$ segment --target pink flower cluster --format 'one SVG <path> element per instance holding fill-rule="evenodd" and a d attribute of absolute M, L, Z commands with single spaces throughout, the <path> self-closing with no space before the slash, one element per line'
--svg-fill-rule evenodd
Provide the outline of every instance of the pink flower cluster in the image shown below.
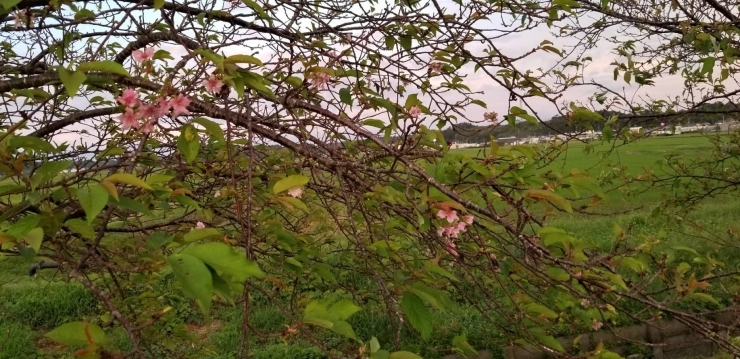
<path fill-rule="evenodd" d="M 295 198 L 301 198 L 303 191 L 304 190 L 300 187 L 295 187 L 290 189 L 289 189 L 287 193 L 291 196 Z"/>
<path fill-rule="evenodd" d="M 187 107 L 191 101 L 181 93 L 176 97 L 169 100 L 162 98 L 157 98 L 157 104 L 143 104 L 139 99 L 139 95 L 134 89 L 125 89 L 117 100 L 126 107 L 123 114 L 119 117 L 124 131 L 134 128 L 139 129 L 141 126 L 141 132 L 147 134 L 153 130 L 158 118 L 164 116 L 172 109 L 172 119 L 182 114 L 189 114 Z M 139 123 L 141 119 L 145 120 L 143 126 Z"/>
<path fill-rule="evenodd" d="M 204 80 L 203 83 L 204 88 L 205 87 L 206 91 L 212 94 L 217 94 L 221 89 L 223 85 L 223 82 L 217 77 L 213 74 L 211 74 L 208 79 Z"/>
<path fill-rule="evenodd" d="M 327 88 L 327 84 L 331 78 L 332 77 L 328 74 L 321 72 L 316 72 L 311 78 L 311 85 L 318 89 L 322 89 L 322 90 Z"/>
<path fill-rule="evenodd" d="M 498 114 L 495 112 L 485 112 L 483 116 L 485 120 L 494 121 L 496 121 L 498 117 Z"/>
<path fill-rule="evenodd" d="M 442 72 L 443 68 L 443 64 L 438 62 L 433 62 L 429 64 L 429 67 L 432 72 L 439 74 Z"/>
<path fill-rule="evenodd" d="M 456 257 L 458 256 L 455 243 L 452 240 L 452 238 L 458 238 L 459 234 L 467 231 L 467 226 L 473 223 L 474 219 L 473 215 L 466 215 L 459 217 L 456 210 L 446 207 L 440 209 L 437 214 L 438 218 L 446 220 L 450 225 L 445 227 L 444 225 L 437 230 L 438 235 L 446 238 L 446 245 L 445 250 L 452 255 Z"/>
<path fill-rule="evenodd" d="M 413 118 L 417 118 L 418 116 L 422 114 L 422 110 L 417 106 L 413 106 L 409 111 L 409 115 Z"/>
<path fill-rule="evenodd" d="M 139 50 L 137 50 L 133 51 L 132 56 L 133 57 L 135 61 L 140 62 L 140 63 L 152 59 L 155 52 L 155 50 L 153 47 L 150 47 Z"/>
<path fill-rule="evenodd" d="M 17 29 L 22 27 L 22 21 L 26 19 L 24 15 L 21 19 L 22 11 L 21 11 L 14 13 L 14 27 Z M 33 14 L 30 14 L 30 18 L 28 18 L 28 24 L 33 24 L 35 20 Z"/>

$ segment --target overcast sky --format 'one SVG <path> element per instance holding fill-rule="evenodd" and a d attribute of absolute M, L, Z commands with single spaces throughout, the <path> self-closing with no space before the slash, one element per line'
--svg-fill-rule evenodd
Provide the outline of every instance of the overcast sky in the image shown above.
<path fill-rule="evenodd" d="M 638 89 L 634 84 L 628 85 L 620 78 L 613 80 L 613 66 L 609 64 L 618 59 L 624 62 L 612 50 L 614 45 L 603 40 L 596 48 L 589 51 L 583 56 L 591 56 L 593 60 L 584 73 L 584 81 L 595 81 L 625 95 L 624 97 L 638 99 L 648 93 L 654 99 L 668 98 L 681 95 L 683 88 L 683 80 L 678 76 L 656 78 L 654 86 Z M 468 64 L 462 74 L 467 76 L 464 83 L 474 91 L 479 91 L 484 94 L 476 97 L 488 103 L 488 110 L 472 105 L 466 108 L 461 122 L 471 121 L 476 122 L 481 121 L 485 111 L 495 111 L 502 116 L 508 111 L 508 91 L 482 73 L 472 74 L 473 64 Z M 553 41 L 555 48 L 573 44 L 573 39 L 554 37 L 544 25 L 532 30 L 507 36 L 495 41 L 495 45 L 508 57 L 516 57 L 537 47 L 544 40 Z M 539 51 L 534 56 L 530 56 L 516 63 L 518 70 L 535 69 L 539 68 L 548 69 L 562 59 L 556 54 Z M 558 105 L 572 101 L 584 101 L 596 91 L 595 87 L 572 87 L 559 101 Z M 545 100 L 532 99 L 527 101 L 537 113 L 541 119 L 546 120 L 557 114 L 558 110 L 554 105 Z M 161 44 L 161 48 L 170 51 L 177 61 L 187 52 L 181 47 L 173 44 Z M 490 25 L 486 24 L 487 29 L 511 30 L 501 25 L 501 19 L 491 19 Z M 441 0 L 441 5 L 454 13 L 458 5 L 450 0 Z M 158 13 L 150 12 L 139 20 L 151 23 L 158 19 Z M 482 54 L 483 47 L 476 42 L 466 48 L 474 54 Z M 238 47 L 225 48 L 226 55 L 248 52 Z M 81 108 L 87 107 L 87 100 L 79 98 L 72 101 Z M 266 60 L 273 54 L 263 51 L 258 57 Z M 240 10 L 227 10 L 233 13 L 252 12 L 243 8 Z M 336 50 L 340 51 L 348 47 L 346 45 L 335 45 Z M 83 31 L 92 31 L 92 27 L 86 26 L 79 29 Z M 424 8 L 425 13 L 433 10 L 430 8 Z M 333 26 L 336 22 L 328 21 Z M 609 36 L 617 33 L 608 33 Z M 382 8 L 381 4 L 376 8 Z M 119 41 L 124 45 L 125 41 Z"/>

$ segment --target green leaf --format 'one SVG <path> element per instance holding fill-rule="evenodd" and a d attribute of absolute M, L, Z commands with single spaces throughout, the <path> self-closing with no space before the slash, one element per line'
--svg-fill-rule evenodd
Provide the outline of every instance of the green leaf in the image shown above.
<path fill-rule="evenodd" d="M 484 102 L 480 100 L 476 99 L 472 100 L 471 99 L 471 103 L 487 109 L 487 104 Z"/>
<path fill-rule="evenodd" d="M 294 76 L 289 76 L 291 77 L 286 78 L 285 81 L 286 82 L 294 87 L 299 87 L 302 85 L 303 81 L 303 80 L 299 78 Z"/>
<path fill-rule="evenodd" d="M 353 329 L 349 323 L 343 320 L 337 320 L 333 322 L 331 330 L 339 334 L 355 340 L 359 341 Z"/>
<path fill-rule="evenodd" d="M 174 274 L 176 278 L 181 285 L 185 294 L 196 300 L 204 315 L 207 316 L 210 310 L 213 292 L 213 286 L 211 273 L 205 264 L 199 259 L 190 255 L 184 254 L 173 254 L 167 259 L 172 268 Z"/>
<path fill-rule="evenodd" d="M 119 197 L 117 188 L 113 182 L 103 181 L 99 184 L 105 188 L 108 193 L 115 201 L 119 201 Z"/>
<path fill-rule="evenodd" d="M 95 13 L 88 9 L 81 9 L 75 13 L 74 20 L 77 21 L 91 20 L 95 18 Z"/>
<path fill-rule="evenodd" d="M 77 196 L 86 215 L 88 223 L 91 223 L 105 207 L 108 201 L 109 195 L 105 188 L 99 184 L 86 188 L 78 189 Z"/>
<path fill-rule="evenodd" d="M 534 189 L 530 189 L 525 193 L 525 197 L 528 197 L 542 200 L 546 200 L 555 205 L 559 207 L 563 210 L 569 213 L 572 213 L 572 208 L 570 202 L 566 199 L 558 195 L 551 191 L 546 190 Z"/>
<path fill-rule="evenodd" d="M 200 140 L 197 134 L 197 132 L 193 125 L 189 124 L 185 124 L 182 128 L 180 135 L 177 140 L 177 147 L 180 152 L 184 157 L 187 163 L 192 163 L 197 157 L 200 147 Z"/>
<path fill-rule="evenodd" d="M 270 89 L 263 83 L 264 79 L 262 76 L 248 71 L 245 71 L 242 75 L 245 85 L 271 98 L 275 98 L 274 92 Z"/>
<path fill-rule="evenodd" d="M 469 344 L 466 333 L 462 333 L 462 334 L 454 337 L 452 341 L 453 347 L 461 351 L 465 355 L 478 356 L 478 351 Z"/>
<path fill-rule="evenodd" d="M 15 6 L 21 2 L 21 0 L 0 0 L 0 6 L 1 4 L 3 8 L 7 10 L 12 10 Z"/>
<path fill-rule="evenodd" d="M 540 343 L 550 348 L 560 352 L 564 352 L 565 351 L 561 344 L 553 337 L 548 335 L 533 333 L 533 337 Z"/>
<path fill-rule="evenodd" d="M 452 310 L 457 310 L 457 306 L 455 302 L 450 299 L 448 293 L 437 289 L 432 288 L 420 282 L 416 282 L 412 287 L 408 288 L 408 291 L 416 295 L 423 300 L 441 311 Z"/>
<path fill-rule="evenodd" d="M 15 148 L 23 148 L 27 150 L 32 150 L 41 152 L 52 153 L 57 151 L 53 145 L 48 142 L 37 137 L 29 136 L 14 136 L 8 140 L 9 146 Z"/>
<path fill-rule="evenodd" d="M 556 267 L 552 267 L 547 270 L 547 274 L 551 277 L 557 280 L 562 281 L 566 281 L 570 279 L 570 276 L 564 269 Z"/>
<path fill-rule="evenodd" d="M 42 228 L 38 227 L 33 229 L 21 239 L 27 244 L 27 247 L 34 249 L 35 253 L 39 253 L 44 236 L 44 232 Z"/>
<path fill-rule="evenodd" d="M 354 105 L 353 104 L 353 100 L 352 99 L 350 90 L 347 88 L 343 88 L 339 90 L 339 92 L 340 100 L 344 103 L 350 106 Z"/>
<path fill-rule="evenodd" d="M 27 234 L 33 229 L 37 227 L 41 217 L 36 214 L 30 214 L 25 216 L 20 219 L 15 223 L 7 230 L 7 234 L 9 234 L 15 237 L 20 238 Z"/>
<path fill-rule="evenodd" d="M 154 0 L 153 3 L 153 7 L 156 9 L 160 9 L 164 6 L 165 2 L 164 0 Z"/>
<path fill-rule="evenodd" d="M 214 53 L 210 50 L 206 49 L 197 49 L 193 52 L 195 53 L 202 56 L 217 65 L 221 65 L 223 62 L 223 57 Z"/>
<path fill-rule="evenodd" d="M 519 117 L 533 124 L 538 124 L 538 119 L 531 115 L 529 115 L 527 111 L 519 107 L 515 106 L 513 106 L 510 111 L 511 114 L 515 116 Z"/>
<path fill-rule="evenodd" d="M 565 182 L 574 186 L 582 188 L 592 192 L 604 200 L 606 197 L 606 195 L 602 188 L 593 180 L 589 178 L 572 177 L 565 180 Z"/>
<path fill-rule="evenodd" d="M 125 209 L 151 216 L 153 215 L 152 211 L 144 204 L 138 201 L 125 197 L 120 197 L 116 203 L 119 207 Z"/>
<path fill-rule="evenodd" d="M 231 288 L 229 284 L 222 278 L 218 274 L 212 267 L 208 267 L 211 274 L 213 286 L 214 293 L 226 301 L 233 306 L 233 299 L 231 295 Z"/>
<path fill-rule="evenodd" d="M 299 209 L 304 211 L 308 211 L 308 208 L 304 202 L 297 198 L 286 196 L 280 196 L 282 197 L 277 197 L 275 200 L 290 209 Z"/>
<path fill-rule="evenodd" d="M 157 249 L 167 245 L 172 242 L 174 236 L 171 235 L 165 232 L 155 232 L 148 237 L 146 241 L 146 248 L 151 249 Z"/>
<path fill-rule="evenodd" d="M 271 19 L 269 15 L 265 12 L 261 5 L 252 0 L 241 0 L 242 2 L 256 12 L 262 19 L 267 20 L 271 25 Z"/>
<path fill-rule="evenodd" d="M 223 130 L 220 125 L 215 122 L 205 118 L 201 117 L 197 117 L 192 120 L 192 122 L 199 124 L 204 127 L 209 134 L 214 138 L 219 141 L 225 143 L 225 136 Z"/>
<path fill-rule="evenodd" d="M 341 300 L 333 305 L 328 311 L 330 313 L 336 317 L 341 320 L 345 320 L 352 316 L 355 313 L 361 310 L 361 308 L 357 306 L 349 300 Z"/>
<path fill-rule="evenodd" d="M 280 180 L 274 185 L 273 189 L 273 193 L 276 194 L 283 192 L 293 188 L 306 185 L 309 181 L 309 177 L 302 175 L 292 175 L 288 177 Z"/>
<path fill-rule="evenodd" d="M 606 142 L 610 142 L 613 137 L 613 131 L 611 127 L 609 126 L 605 126 L 602 130 L 602 137 Z"/>
<path fill-rule="evenodd" d="M 608 273 L 603 273 L 603 276 L 607 278 L 612 283 L 625 290 L 629 290 L 624 280 L 621 275 L 613 273 L 609 273 L 607 272 Z"/>
<path fill-rule="evenodd" d="M 389 35 L 385 37 L 385 42 L 386 48 L 387 50 L 391 50 L 395 47 L 396 41 L 394 37 Z"/>
<path fill-rule="evenodd" d="M 370 119 L 363 121 L 363 125 L 375 127 L 381 129 L 385 128 L 387 126 L 386 125 L 382 120 L 378 119 Z"/>
<path fill-rule="evenodd" d="M 183 240 L 187 243 L 191 243 L 207 239 L 219 239 L 223 237 L 223 234 L 218 230 L 214 228 L 205 228 L 203 229 L 194 229 L 190 231 L 184 235 Z"/>
<path fill-rule="evenodd" d="M 73 161 L 69 160 L 65 161 L 54 161 L 44 162 L 34 174 L 31 180 L 31 184 L 32 188 L 35 188 L 42 184 L 54 179 L 59 173 L 68 168 L 73 164 Z"/>
<path fill-rule="evenodd" d="M 85 322 L 69 322 L 71 323 L 66 323 L 54 329 L 46 334 L 45 337 L 69 346 L 89 346 L 88 338 L 96 345 L 104 344 L 108 342 L 105 332 L 97 325 Z"/>
<path fill-rule="evenodd" d="M 432 331 L 432 321 L 431 314 L 422 301 L 418 296 L 412 293 L 408 293 L 403 296 L 401 303 L 402 308 L 408 319 L 410 324 L 421 333 L 422 338 L 425 342 L 430 338 Z"/>
<path fill-rule="evenodd" d="M 711 303 L 717 306 L 721 306 L 721 304 L 712 296 L 708 294 L 704 293 L 695 292 L 688 295 L 687 298 L 693 299 L 705 302 Z"/>
<path fill-rule="evenodd" d="M 626 71 L 624 75 L 624 81 L 629 84 L 630 84 L 631 80 L 632 72 L 630 71 Z"/>
<path fill-rule="evenodd" d="M 109 182 L 116 183 L 123 183 L 149 190 L 154 190 L 151 186 L 143 180 L 131 174 L 127 173 L 116 173 L 111 175 L 104 180 Z"/>
<path fill-rule="evenodd" d="M 159 49 L 153 54 L 152 59 L 154 60 L 163 59 L 167 59 L 174 60 L 174 58 L 170 53 L 170 52 L 165 50 Z"/>
<path fill-rule="evenodd" d="M 72 231 L 79 234 L 84 238 L 89 240 L 93 240 L 96 234 L 93 228 L 86 222 L 80 219 L 74 218 L 76 219 L 71 219 L 65 222 L 65 225 Z"/>
<path fill-rule="evenodd" d="M 110 60 L 103 60 L 101 61 L 86 62 L 81 64 L 77 67 L 77 71 L 88 72 L 101 72 L 115 74 L 130 77 L 129 72 L 120 64 L 114 61 Z"/>
<path fill-rule="evenodd" d="M 537 317 L 541 316 L 550 319 L 554 319 L 558 318 L 558 314 L 552 310 L 548 308 L 543 305 L 535 303 L 531 303 L 524 306 L 523 305 L 523 309 L 529 314 L 533 316 Z"/>
<path fill-rule="evenodd" d="M 702 62 L 701 74 L 710 74 L 713 72 L 716 60 L 714 57 L 708 57 L 701 60 Z"/>
<path fill-rule="evenodd" d="M 641 261 L 637 259 L 630 257 L 626 257 L 622 258 L 619 265 L 622 267 L 628 268 L 637 273 L 643 273 L 647 268 L 647 266 Z"/>
<path fill-rule="evenodd" d="M 246 255 L 237 253 L 232 247 L 222 242 L 212 242 L 198 245 L 187 249 L 182 253 L 187 254 L 199 259 L 220 273 L 228 274 L 234 278 L 237 282 L 242 283 L 250 277 L 263 277 L 264 273 L 260 269 L 255 263 L 246 259 Z"/>
<path fill-rule="evenodd" d="M 247 55 L 234 55 L 227 57 L 224 61 L 224 63 L 247 63 L 259 66 L 264 66 L 263 62 L 259 59 L 253 56 Z"/>
<path fill-rule="evenodd" d="M 173 179 L 175 177 L 172 175 L 160 173 L 155 173 L 150 175 L 149 175 L 146 180 L 147 183 L 151 185 L 152 184 L 166 183 Z"/>
<path fill-rule="evenodd" d="M 378 340 L 377 338 L 373 336 L 370 340 L 369 343 L 370 352 L 371 354 L 375 353 L 380 349 L 380 345 Z"/>
<path fill-rule="evenodd" d="M 78 91 L 80 87 L 85 81 L 87 77 L 83 72 L 79 71 L 71 72 L 64 68 L 60 66 L 58 69 L 58 73 L 59 77 L 65 88 L 69 97 L 75 96 Z"/>
<path fill-rule="evenodd" d="M 423 359 L 422 357 L 418 355 L 411 352 L 405 351 L 398 351 L 390 354 L 389 359 Z"/>
<path fill-rule="evenodd" d="M 403 48 L 407 51 L 411 51 L 412 44 L 412 40 L 411 36 L 405 35 L 403 35 L 399 37 L 399 42 Z"/>

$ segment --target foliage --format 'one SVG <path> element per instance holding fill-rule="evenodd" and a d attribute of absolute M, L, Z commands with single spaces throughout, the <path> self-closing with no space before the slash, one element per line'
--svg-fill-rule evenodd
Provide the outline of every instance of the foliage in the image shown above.
<path fill-rule="evenodd" d="M 707 106 L 708 102 L 735 103 L 724 83 L 734 71 L 736 21 L 722 3 L 706 0 L 710 10 L 679 9 L 671 3 L 638 2 L 640 6 L 608 1 L 498 2 L 458 2 L 453 12 L 435 1 L 377 4 L 373 1 L 296 3 L 202 1 L 190 4 L 167 1 L 109 3 L 0 1 L 4 30 L 0 87 L 4 108 L 0 138 L 0 248 L 5 255 L 55 261 L 63 277 L 81 284 L 97 298 L 101 313 L 55 324 L 45 335 L 81 357 L 198 357 L 212 353 L 187 326 L 210 323 L 213 307 L 236 306 L 242 316 L 236 356 L 246 358 L 260 333 L 251 325 L 255 309 L 270 304 L 285 321 L 279 336 L 285 342 L 299 337 L 311 346 L 300 354 L 313 358 L 317 349 L 330 357 L 419 358 L 420 349 L 407 347 L 403 337 L 419 335 L 426 342 L 441 330 L 437 317 L 470 309 L 513 342 L 526 342 L 557 355 L 570 356 L 555 338 L 561 325 L 587 331 L 669 316 L 688 324 L 731 353 L 740 354 L 736 343 L 707 329 L 724 327 L 711 314 L 732 307 L 739 277 L 706 248 L 665 244 L 665 232 L 638 233 L 614 224 L 612 249 L 552 224 L 555 215 L 588 215 L 614 192 L 671 185 L 671 197 L 653 215 L 674 218 L 710 196 L 736 193 L 740 134 L 714 138 L 712 155 L 693 160 L 667 159 L 667 171 L 634 174 L 618 169 L 601 174 L 548 168 L 566 151 L 568 143 L 505 147 L 492 142 L 484 157 L 449 150 L 441 127 L 461 122 L 472 107 L 489 107 L 472 87 L 472 72 L 507 89 L 511 98 L 521 102 L 500 118 L 492 109 L 482 116 L 494 126 L 545 126 L 530 102 L 535 98 L 551 104 L 568 125 L 603 129 L 606 146 L 640 140 L 625 127 L 633 120 L 679 122 L 695 113 L 732 114 L 737 106 Z M 605 85 L 585 80 L 580 70 L 594 61 L 583 53 L 601 40 L 615 42 L 614 75 L 630 85 L 651 86 L 662 75 L 680 74 L 688 91 L 673 102 L 648 99 L 641 104 Z M 486 21 L 501 16 L 519 35 L 548 26 L 557 36 L 582 40 L 571 55 L 564 45 L 546 39 L 524 56 L 507 55 L 495 44 L 501 36 Z M 548 70 L 521 69 L 518 60 L 551 53 L 565 60 Z M 367 312 L 384 313 L 387 331 L 373 333 L 353 325 Z M 598 90 L 589 100 L 556 105 L 571 87 L 592 86 Z M 476 352 L 463 330 L 452 338 L 446 351 L 467 354 Z M 660 46 L 637 48 L 637 40 L 661 30 Z M 583 348 L 586 356 L 608 356 L 611 352 Z M 126 347 L 115 345 L 115 333 L 125 333 Z M 689 18 L 678 26 L 673 13 Z M 640 18 L 657 11 L 658 20 Z M 610 39 L 612 28 L 624 30 Z"/>

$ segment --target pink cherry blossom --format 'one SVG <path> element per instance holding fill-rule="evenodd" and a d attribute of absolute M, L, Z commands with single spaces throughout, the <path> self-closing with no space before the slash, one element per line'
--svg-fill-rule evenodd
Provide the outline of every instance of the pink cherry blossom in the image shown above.
<path fill-rule="evenodd" d="M 118 102 L 128 107 L 133 107 L 137 105 L 139 101 L 138 98 L 138 93 L 134 90 L 129 88 L 123 91 L 121 96 L 119 97 L 118 98 Z"/>
<path fill-rule="evenodd" d="M 211 74 L 208 79 L 204 80 L 203 83 L 204 88 L 205 87 L 206 91 L 212 94 L 214 94 L 218 93 L 221 89 L 223 85 L 223 82 L 216 77 L 215 75 Z"/>
<path fill-rule="evenodd" d="M 172 115 L 173 119 L 177 117 L 182 114 L 191 114 L 186 107 L 190 104 L 190 100 L 187 97 L 180 93 L 177 97 L 170 100 L 169 103 L 173 110 Z"/>
<path fill-rule="evenodd" d="M 151 118 L 146 121 L 145 122 L 140 131 L 145 134 L 148 134 L 152 132 L 154 128 L 154 126 L 157 122 L 157 118 Z"/>
<path fill-rule="evenodd" d="M 301 198 L 302 194 L 303 191 L 301 187 L 294 187 L 287 191 L 288 195 L 289 195 L 296 198 Z"/>
<path fill-rule="evenodd" d="M 443 66 L 441 63 L 437 62 L 434 62 L 429 64 L 429 67 L 431 71 L 438 74 L 442 72 Z"/>
<path fill-rule="evenodd" d="M 437 232 L 439 236 L 442 236 L 448 238 L 458 238 L 458 236 L 461 231 L 458 227 L 459 226 L 451 226 L 447 227 L 442 227 L 438 228 Z"/>
<path fill-rule="evenodd" d="M 14 26 L 16 29 L 21 27 L 21 20 L 19 14 L 19 12 L 16 12 L 14 15 Z"/>
<path fill-rule="evenodd" d="M 159 112 L 157 108 L 153 105 L 149 104 L 147 105 L 142 105 L 139 109 L 139 111 L 140 117 L 145 118 L 158 118 L 159 116 Z"/>
<path fill-rule="evenodd" d="M 485 112 L 483 118 L 484 116 L 484 120 L 492 121 L 496 121 L 498 117 L 498 114 L 495 112 Z"/>
<path fill-rule="evenodd" d="M 594 331 L 597 331 L 602 328 L 603 324 L 603 323 L 596 320 L 597 319 L 592 319 L 592 327 Z"/>
<path fill-rule="evenodd" d="M 456 211 L 452 209 L 447 208 L 443 208 L 438 211 L 437 216 L 438 218 L 445 219 L 450 223 L 452 223 L 459 218 Z"/>
<path fill-rule="evenodd" d="M 154 47 L 149 47 L 142 50 L 137 50 L 133 51 L 132 55 L 135 61 L 139 62 L 143 62 L 152 58 L 155 51 Z"/>
<path fill-rule="evenodd" d="M 462 221 L 469 225 L 470 224 L 472 224 L 474 220 L 474 217 L 471 215 L 466 215 L 461 218 Z"/>
<path fill-rule="evenodd" d="M 220 190 L 218 190 L 214 193 L 214 197 L 218 198 L 219 196 L 220 198 L 221 194 Z"/>
<path fill-rule="evenodd" d="M 590 301 L 587 299 L 582 299 L 581 304 L 584 308 L 586 308 L 590 306 Z"/>
<path fill-rule="evenodd" d="M 158 106 L 156 107 L 157 111 L 156 117 L 161 117 L 166 116 L 169 112 L 171 106 L 169 102 L 163 98 L 158 98 L 157 103 L 158 101 Z"/>
<path fill-rule="evenodd" d="M 125 111 L 119 118 L 121 122 L 123 131 L 126 131 L 132 128 L 139 128 L 140 124 L 135 113 L 132 108 L 128 107 Z"/>
<path fill-rule="evenodd" d="M 413 106 L 409 111 L 410 116 L 414 118 L 417 118 L 422 112 L 422 110 L 417 106 Z"/>
<path fill-rule="evenodd" d="M 461 222 L 457 222 L 459 223 L 454 227 L 456 228 L 458 232 L 466 232 L 467 228 L 466 230 L 467 223 L 466 223 L 462 221 Z"/>
<path fill-rule="evenodd" d="M 321 89 L 325 89 L 327 88 L 327 84 L 331 77 L 330 75 L 322 72 L 317 72 L 311 79 L 311 84 L 316 88 Z"/>
<path fill-rule="evenodd" d="M 204 223 L 200 221 L 198 221 L 195 227 L 197 229 L 205 229 L 206 227 Z"/>

